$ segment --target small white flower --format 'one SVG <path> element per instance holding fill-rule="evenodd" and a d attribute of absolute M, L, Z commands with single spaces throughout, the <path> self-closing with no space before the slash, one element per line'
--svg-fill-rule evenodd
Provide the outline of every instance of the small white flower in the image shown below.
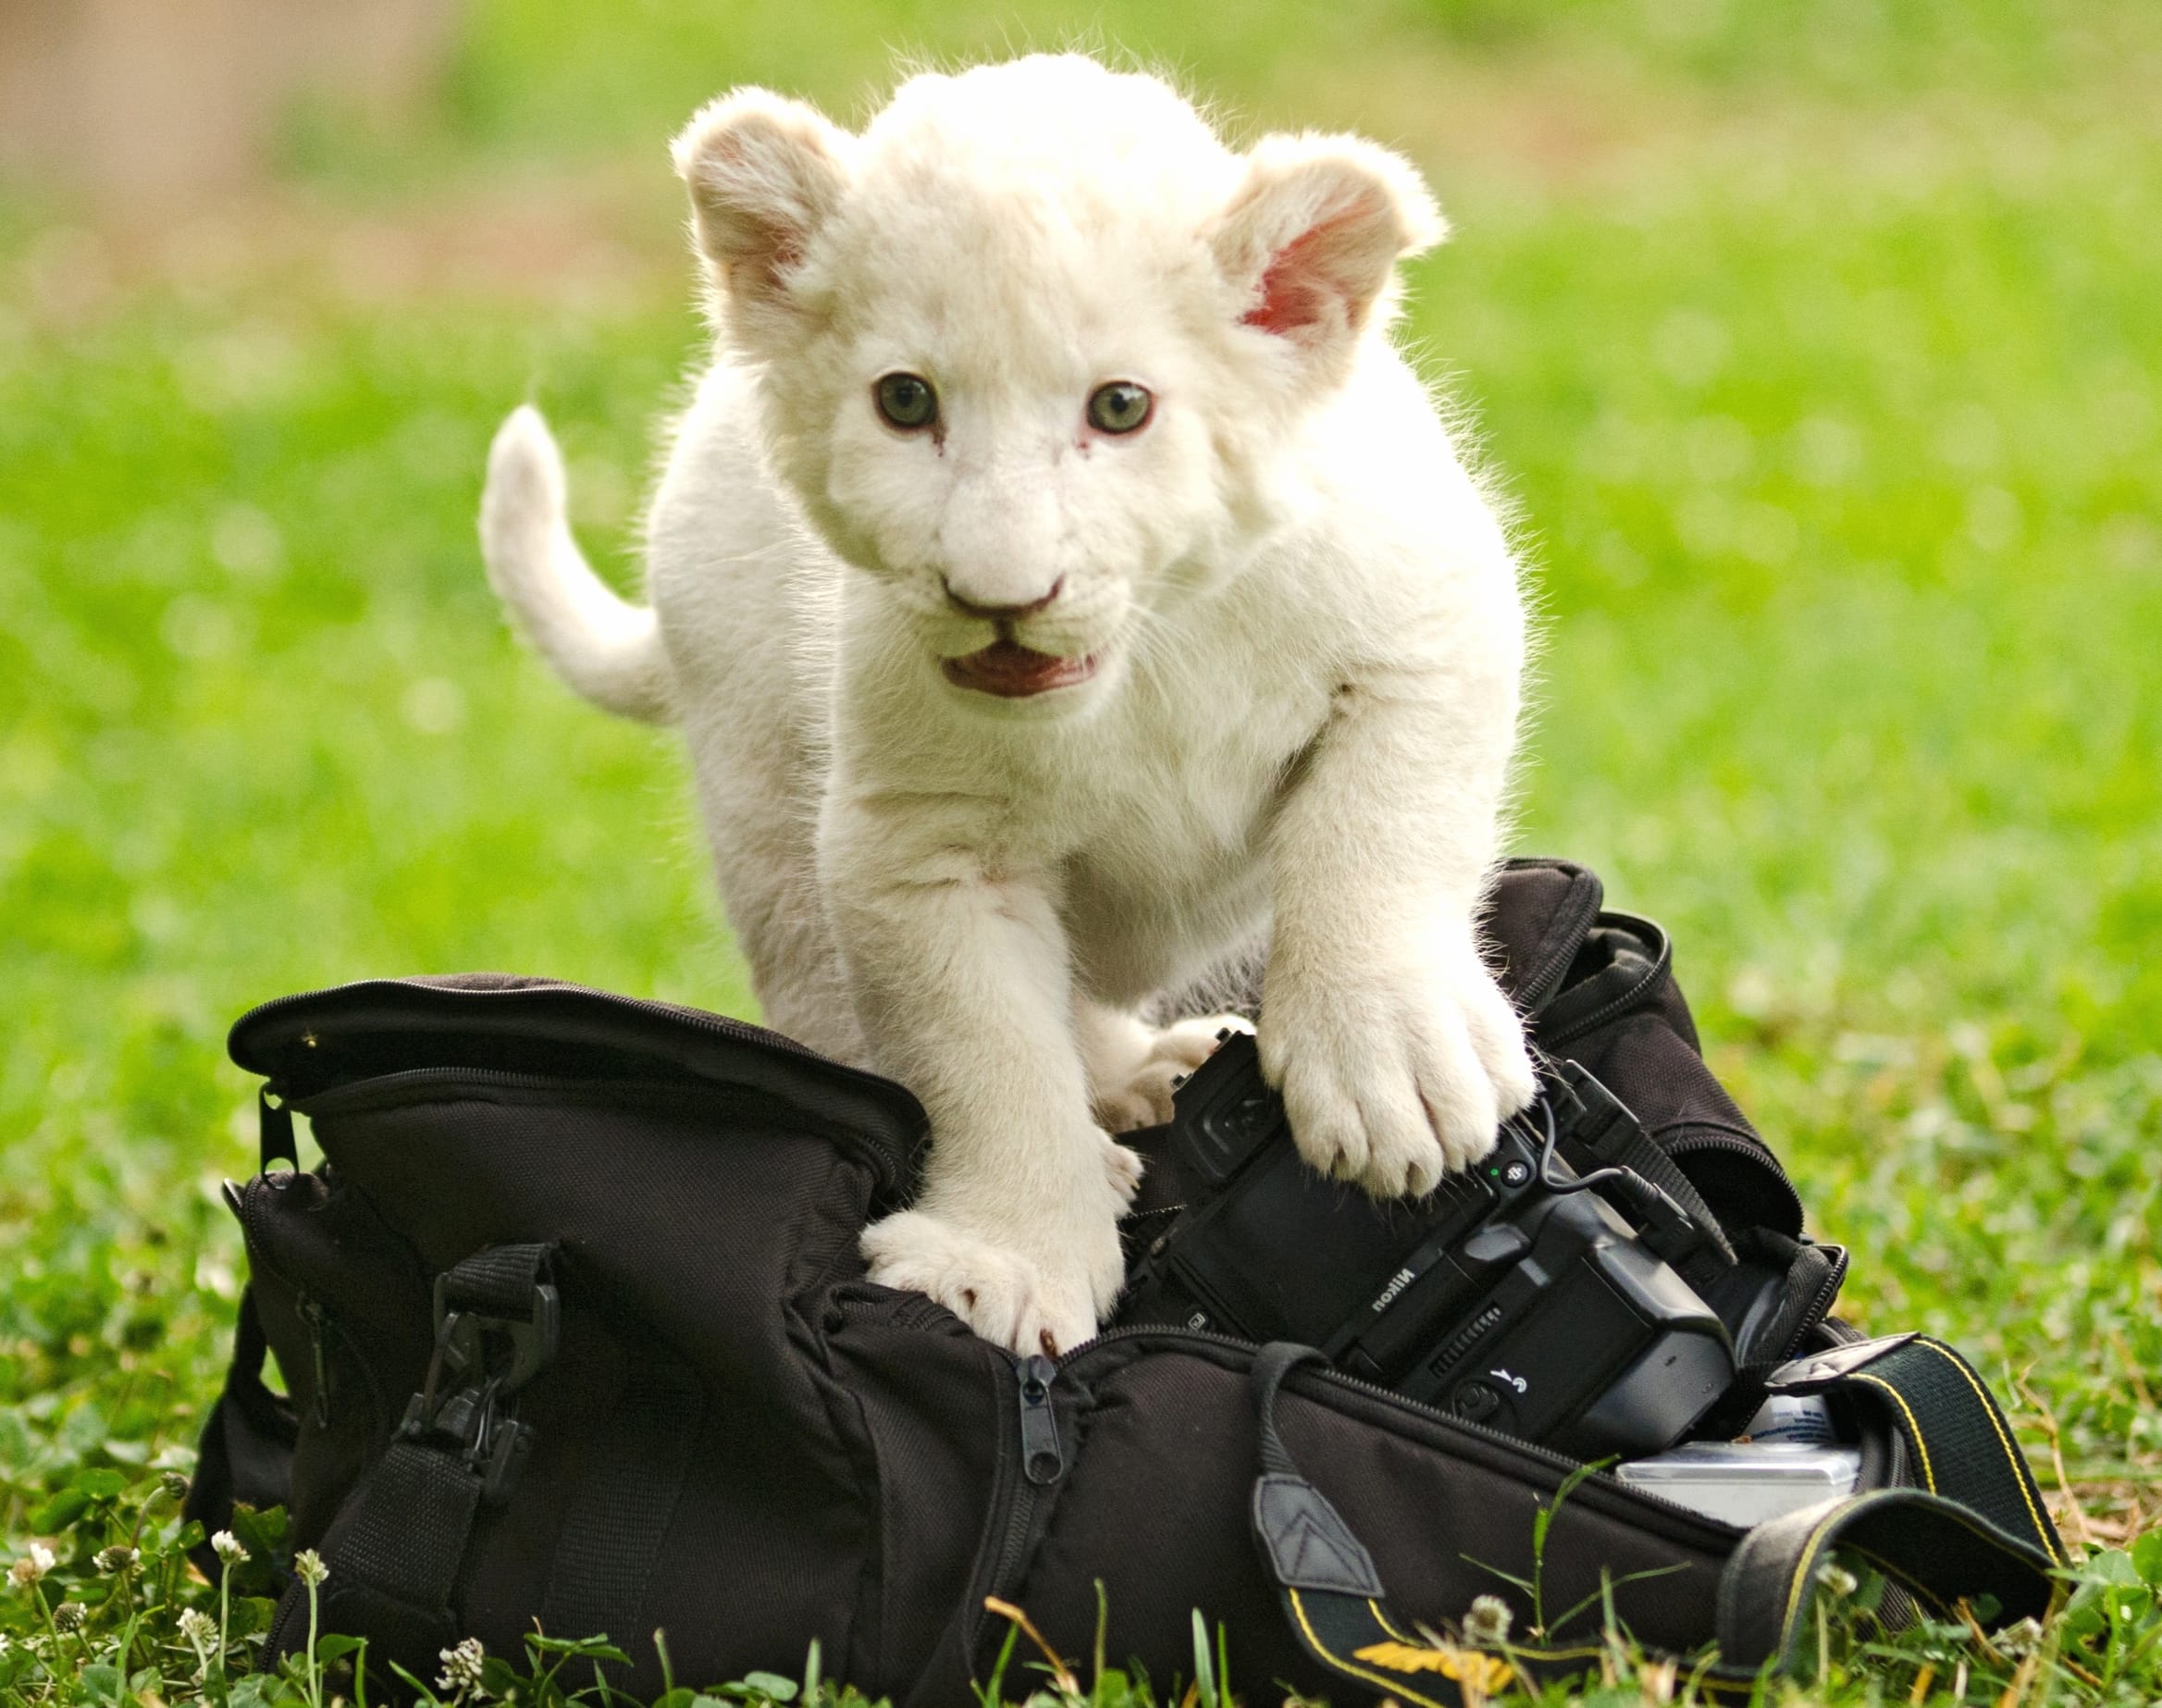
<path fill-rule="evenodd" d="M 71 1601 L 64 1601 L 52 1609 L 52 1618 L 56 1630 L 65 1633 L 72 1633 L 80 1629 L 85 1622 L 87 1611 L 82 1603 Z"/>
<path fill-rule="evenodd" d="M 115 1544 L 101 1551 L 93 1557 L 93 1564 L 100 1572 L 109 1575 L 117 1575 L 132 1567 L 140 1561 L 140 1549 Z"/>
<path fill-rule="evenodd" d="M 303 1584 L 312 1589 L 320 1585 L 329 1576 L 328 1569 L 318 1552 L 313 1549 L 300 1551 L 293 1562 L 294 1572 Z"/>
<path fill-rule="evenodd" d="M 1480 1647 L 1497 1646 L 1506 1641 L 1513 1623 L 1513 1615 L 1508 1604 L 1498 1596 L 1483 1593 L 1474 1599 L 1463 1620 L 1463 1634 L 1466 1642 Z"/>
<path fill-rule="evenodd" d="M 246 1561 L 250 1556 L 247 1549 L 230 1530 L 220 1530 L 211 1538 L 211 1546 L 217 1558 L 227 1566 L 235 1566 Z"/>
<path fill-rule="evenodd" d="M 1828 1560 L 1817 1569 L 1817 1580 L 1828 1593 L 1838 1598 L 1845 1598 L 1855 1593 L 1860 1582 L 1854 1573 L 1834 1562 Z"/>
<path fill-rule="evenodd" d="M 212 1652 L 217 1639 L 217 1625 L 205 1613 L 198 1609 L 191 1608 L 180 1612 L 178 1621 L 179 1634 L 194 1652 L 198 1664 L 195 1676 L 198 1682 L 206 1679 L 210 1667 Z"/>
<path fill-rule="evenodd" d="M 27 1554 L 14 1562 L 9 1568 L 9 1581 L 17 1587 L 25 1587 L 40 1580 L 52 1570 L 57 1560 L 54 1553 L 41 1543 L 32 1542 Z"/>
<path fill-rule="evenodd" d="M 2035 1652 L 2042 1644 L 2044 1630 L 2040 1622 L 2031 1615 L 1996 1633 L 1994 1643 L 2001 1652 L 2009 1658 L 2020 1659 Z"/>
<path fill-rule="evenodd" d="M 443 1668 L 438 1681 L 440 1689 L 460 1695 L 478 1689 L 481 1683 L 484 1651 L 478 1640 L 469 1637 L 453 1647 L 439 1652 Z"/>

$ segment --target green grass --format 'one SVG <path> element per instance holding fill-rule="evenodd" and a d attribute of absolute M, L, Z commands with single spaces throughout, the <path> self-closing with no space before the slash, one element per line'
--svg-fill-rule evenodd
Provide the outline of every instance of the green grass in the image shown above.
<path fill-rule="evenodd" d="M 1460 237 L 1418 269 L 1412 333 L 1474 415 L 1537 565 L 1549 637 L 1517 844 L 1597 865 L 1614 897 L 1669 924 L 1717 1067 L 1791 1164 L 1820 1231 L 1857 1248 L 1847 1308 L 1872 1328 L 1926 1327 L 1966 1347 L 2009 1398 L 2077 1541 L 2119 1578 L 2162 1502 L 2162 18 L 2138 5 L 1410 6 L 1053 11 L 889 5 L 842 22 L 802 6 L 485 0 L 430 116 L 396 138 L 303 114 L 290 148 L 299 187 L 216 269 L 21 204 L 0 212 L 0 1537 L 64 1543 L 50 1590 L 141 1511 L 159 1467 L 185 1468 L 236 1288 L 238 1244 L 215 1184 L 248 1168 L 247 1083 L 220 1058 L 223 1026 L 256 999 L 362 974 L 507 966 L 741 1010 L 744 982 L 711 904 L 674 743 L 575 705 L 502 632 L 471 539 L 482 447 L 511 402 L 537 395 L 564 435 L 588 542 L 621 561 L 661 407 L 696 347 L 660 142 L 714 87 L 757 78 L 860 112 L 891 43 L 942 55 L 1078 40 L 1128 43 L 1256 122 L 1363 125 L 1427 165 Z M 2130 1580 L 2052 1631 L 2050 1654 L 2119 1680 L 2099 1688 L 2052 1658 L 2023 1688 L 2067 1702 L 2162 1696 L 2155 1594 Z M 1932 1642 L 1931 1700 L 1995 1701 L 2012 1666 L 1938 1631 L 1898 1658 L 1840 1661 L 1823 1700 L 1905 1697 Z M 0 1590 L 0 1698 L 116 1701 L 109 1675 L 25 1659 L 40 1618 L 26 1595 Z M 96 1614 L 73 1662 L 110 1652 L 130 1605 L 160 1642 L 203 1585 L 161 1594 L 142 1566 Z M 514 207 L 538 260 L 474 258 L 459 223 Z M 187 1697 L 192 1655 L 138 1649 L 136 1691 Z M 153 1561 L 175 1525 L 154 1501 L 140 1534 Z M 56 1492 L 107 1490 L 63 1524 Z"/>

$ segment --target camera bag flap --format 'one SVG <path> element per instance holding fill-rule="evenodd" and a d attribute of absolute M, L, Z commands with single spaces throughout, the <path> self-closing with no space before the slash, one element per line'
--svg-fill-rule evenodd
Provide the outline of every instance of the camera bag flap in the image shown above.
<path fill-rule="evenodd" d="M 857 1245 L 866 1222 L 905 1200 L 924 1118 L 907 1091 L 735 1021 L 545 981 L 480 976 L 366 983 L 266 1005 L 235 1026 L 234 1058 L 266 1078 L 263 1172 L 230 1192 L 252 1270 L 226 1389 L 205 1422 L 189 1514 L 215 1531 L 241 1503 L 288 1508 L 288 1545 L 323 1553 L 322 1627 L 367 1640 L 371 1689 L 389 1693 L 389 1662 L 432 1678 L 439 1650 L 469 1635 L 511 1656 L 529 1633 L 608 1636 L 632 1657 L 609 1681 L 647 1700 L 662 1688 L 653 1633 L 663 1629 L 679 1682 L 794 1671 L 816 1638 L 826 1673 L 910 1704 L 961 1701 L 994 1665 L 1007 1628 L 985 1599 L 1019 1603 L 1066 1654 L 1087 1648 L 1106 1586 L 1109 1654 L 1167 1682 L 1192 1665 L 1191 1610 L 1226 1624 L 1239 1677 L 1340 1695 L 1348 1679 L 1407 1701 L 1455 1702 L 1493 1656 L 1417 1652 L 1482 1593 L 1499 1594 L 1528 1628 L 1535 1519 L 1551 1654 L 1537 1676 L 1584 1665 L 1607 1580 L 1617 1614 L 1648 1646 L 1683 1653 L 1718 1639 L 1747 1665 L 1785 1652 L 1741 1615 L 1774 1579 L 1806 1601 L 1795 1563 L 1848 1536 L 1922 1597 L 1965 1593 L 1991 1569 L 2008 1618 L 2046 1596 L 2047 1518 L 2005 1536 L 2015 1496 L 1962 1481 L 1975 1442 L 2017 1461 L 1999 1417 L 1974 1422 L 1954 1375 L 1917 1385 L 1929 1352 L 1759 1377 L 1813 1382 L 1920 1424 L 1899 1460 L 1921 1491 L 1800 1536 L 1736 1531 L 1507 1436 L 1248 1343 L 1173 1329 L 1114 1331 L 1056 1360 L 1010 1357 L 929 1300 L 868 1283 Z M 1777 1266 L 1806 1246 L 1791 1186 L 1702 1067 L 1657 930 L 1601 910 L 1596 878 L 1558 862 L 1525 862 L 1501 877 L 1489 926 L 1496 955 L 1550 1051 L 1574 1041 L 1589 1053 L 1748 1256 Z M 1827 1357 L 1839 1342 L 1822 1275 L 1778 1331 Z M 266 1639 L 269 1659 L 306 1642 L 306 1593 L 292 1586 Z M 1909 1563 L 1910 1510 L 1969 1541 Z M 324 1163 L 299 1169 L 293 1113 L 306 1117 Z M 1640 1050 L 1661 1065 L 1624 1093 Z M 1390 1623 L 1368 1642 L 1353 1615 Z"/>
<path fill-rule="evenodd" d="M 893 1082 L 835 1063 L 763 1027 L 680 1006 L 625 997 L 560 981 L 496 972 L 360 982 L 262 1004 L 235 1022 L 228 1044 L 234 1062 L 266 1080 L 267 1091 L 280 1103 L 303 1101 L 337 1087 L 377 1083 L 401 1071 L 438 1072 L 513 1086 L 520 1078 L 703 1085 L 789 1110 L 858 1152 L 871 1166 L 883 1198 L 905 1196 L 926 1123 L 915 1097 Z"/>

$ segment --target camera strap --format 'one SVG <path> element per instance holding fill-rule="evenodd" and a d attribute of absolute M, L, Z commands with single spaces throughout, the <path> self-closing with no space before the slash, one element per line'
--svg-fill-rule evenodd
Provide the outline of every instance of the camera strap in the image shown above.
<path fill-rule="evenodd" d="M 1787 1394 L 1835 1392 L 1877 1410 L 1899 1434 L 1905 1450 L 1907 1478 L 1926 1492 L 1944 1496 L 1978 1514 L 2054 1566 L 2066 1564 L 2063 1544 L 2008 1422 L 1971 1365 L 1952 1347 L 1923 1334 L 1903 1333 L 1839 1345 L 1791 1360 L 1770 1374 L 1764 1384 L 1770 1392 Z"/>
<path fill-rule="evenodd" d="M 1648 1244 L 1691 1285 L 1704 1292 L 1736 1263 L 1736 1255 L 1715 1212 L 1673 1157 L 1649 1135 L 1633 1112 L 1580 1064 L 1569 1060 L 1548 1082 L 1549 1108 L 1559 1128 L 1556 1149 L 1578 1174 L 1588 1177 L 1606 1168 L 1625 1170 L 1625 1179 L 1610 1186 L 1625 1212 L 1640 1224 Z M 1625 1182 L 1633 1174 L 1639 1184 Z"/>
<path fill-rule="evenodd" d="M 1876 1571 L 1919 1603 L 1945 1613 L 1962 1603 L 1993 1602 L 1993 1627 L 2047 1614 L 2061 1590 L 2053 1573 L 2064 1564 L 2063 1548 L 2000 1410 L 1971 1367 L 1949 1346 L 1909 1334 L 1853 1344 L 1794 1362 L 1773 1382 L 1780 1392 L 1831 1392 L 1878 1398 L 1898 1417 L 1920 1487 L 1884 1488 L 1810 1507 L 1742 1533 L 1722 1573 L 1717 1598 L 1717 1656 L 1692 1674 L 1698 1693 L 1711 1700 L 1759 1700 L 1765 1676 L 1788 1672 L 1801 1657 L 1822 1567 L 1841 1552 Z M 1258 1352 L 1250 1376 L 1258 1416 L 1260 1469 L 1250 1507 L 1254 1538 L 1288 1622 L 1303 1649 L 1332 1672 L 1418 1708 L 1467 1708 L 1515 1685 L 1533 1689 L 1586 1672 L 1604 1652 L 1596 1640 L 1548 1647 L 1505 1642 L 1488 1649 L 1439 1633 L 1393 1609 L 1370 1553 L 1333 1504 L 1300 1470 L 1277 1428 L 1277 1403 L 1285 1380 L 1305 1364 L 1326 1364 L 1316 1349 L 1276 1342 Z"/>

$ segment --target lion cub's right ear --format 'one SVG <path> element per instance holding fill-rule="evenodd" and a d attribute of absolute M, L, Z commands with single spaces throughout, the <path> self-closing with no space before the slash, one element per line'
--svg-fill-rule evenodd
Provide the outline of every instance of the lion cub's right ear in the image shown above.
<path fill-rule="evenodd" d="M 785 332 L 797 315 L 792 277 L 818 229 L 835 211 L 850 181 L 855 139 L 807 105 L 760 89 L 747 87 L 718 98 L 699 110 L 673 143 L 673 165 L 689 190 L 696 243 L 707 263 L 724 323 L 754 347 Z"/>

